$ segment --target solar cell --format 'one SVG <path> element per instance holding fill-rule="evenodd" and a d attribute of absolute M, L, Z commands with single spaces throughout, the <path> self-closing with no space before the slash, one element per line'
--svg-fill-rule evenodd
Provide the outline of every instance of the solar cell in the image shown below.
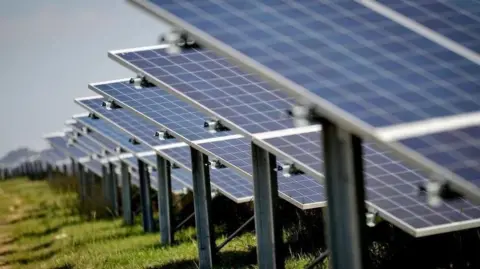
<path fill-rule="evenodd" d="M 166 91 L 155 87 L 138 89 L 126 80 L 115 81 L 117 82 L 105 83 L 89 84 L 90 89 L 106 97 L 115 99 L 123 107 L 128 108 L 132 107 L 142 115 L 162 126 L 175 132 L 173 135 L 178 138 L 182 138 L 185 140 L 195 140 L 229 135 L 231 133 L 225 132 L 218 132 L 213 134 L 206 131 L 203 125 L 208 116 L 194 109 L 187 103 L 180 100 Z"/>
<path fill-rule="evenodd" d="M 277 173 L 279 195 L 284 199 L 303 209 L 326 206 L 326 198 L 324 194 L 324 186 L 317 180 L 303 174 L 286 176 L 281 172 Z M 247 138 L 235 139 L 202 144 L 205 149 L 217 156 L 228 166 L 237 167 L 244 174 L 252 178 L 253 172 L 251 150 L 251 141 Z M 309 154 L 314 151 L 306 149 Z M 314 132 L 315 137 L 318 139 L 318 134 Z M 319 159 L 315 155 L 314 159 Z M 321 152 L 317 154 L 323 154 Z"/>
<path fill-rule="evenodd" d="M 480 111 L 480 75 L 480 65 L 446 48 L 445 44 L 441 45 L 364 6 L 370 2 L 340 1 L 306 2 L 265 1 L 156 1 L 134 0 L 168 21 L 194 34 L 196 38 L 225 55 L 234 56 L 235 62 L 278 85 L 300 99 L 317 105 L 322 115 L 362 136 L 372 133 L 372 127 L 382 127 Z M 159 77 L 166 75 L 161 67 L 173 62 L 168 57 L 186 58 L 181 55 L 160 56 L 154 48 L 141 52 L 115 52 L 113 57 L 131 69 L 154 78 L 153 83 L 161 84 Z M 440 174 L 454 186 L 473 197 L 479 197 L 480 189 L 469 183 L 461 181 L 458 175 L 450 173 L 442 167 L 414 154 L 404 148 L 390 145 L 396 154 L 417 164 L 430 172 Z M 167 79 L 166 83 L 178 83 L 178 77 L 173 79 Z M 389 141 L 382 141 L 378 137 L 378 141 L 389 146 Z M 182 64 L 180 59 L 175 65 Z M 137 65 L 134 61 L 143 62 Z"/>
<path fill-rule="evenodd" d="M 413 169 L 392 156 L 391 152 L 380 149 L 372 143 L 364 142 L 363 147 L 365 168 L 364 166 L 367 204 L 378 210 L 382 217 L 415 236 L 422 236 L 480 226 L 480 207 L 462 198 L 451 201 L 447 200 L 438 208 L 429 207 L 426 202 L 426 195 L 421 189 L 428 179 L 419 169 Z M 323 152 L 320 133 L 309 134 L 295 135 L 269 139 L 267 141 L 282 150 L 288 155 L 300 160 L 307 160 L 313 166 L 318 167 L 319 171 L 323 171 L 322 153 L 317 152 Z"/>
<path fill-rule="evenodd" d="M 393 10 L 435 31 L 475 52 L 480 52 L 480 3 L 477 1 L 456 1 L 434 0 L 428 0 L 414 1 L 410 0 L 404 1 L 397 1 L 381 0 L 379 2 Z"/>

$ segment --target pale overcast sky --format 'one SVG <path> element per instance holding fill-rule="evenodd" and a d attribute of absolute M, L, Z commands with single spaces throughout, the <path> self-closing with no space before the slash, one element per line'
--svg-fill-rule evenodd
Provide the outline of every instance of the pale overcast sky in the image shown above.
<path fill-rule="evenodd" d="M 87 87 L 88 83 L 128 77 L 134 75 L 107 57 L 107 50 L 151 45 L 156 44 L 159 35 L 166 30 L 166 25 L 123 0 L 0 0 L 0 157 L 9 151 L 22 146 L 27 146 L 37 150 L 45 148 L 46 145 L 42 138 L 42 134 L 63 130 L 65 120 L 70 119 L 73 114 L 83 112 L 81 108 L 74 104 L 73 98 L 94 95 Z"/>

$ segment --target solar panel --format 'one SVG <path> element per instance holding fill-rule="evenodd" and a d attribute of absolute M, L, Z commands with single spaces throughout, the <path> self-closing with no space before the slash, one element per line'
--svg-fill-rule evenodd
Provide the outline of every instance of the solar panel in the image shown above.
<path fill-rule="evenodd" d="M 153 143 L 152 147 L 156 145 L 161 145 L 161 141 L 153 140 L 144 134 L 152 134 L 157 130 L 151 123 L 141 123 L 145 121 L 129 111 L 121 109 L 116 109 L 111 113 L 104 113 L 100 104 L 102 103 L 88 98 L 81 98 L 76 101 L 87 109 L 93 111 L 106 120 L 120 128 L 126 132 L 135 136 L 140 140 L 144 139 Z M 240 176 L 230 169 L 222 169 L 222 171 L 210 171 L 210 179 L 213 186 L 228 197 L 237 202 L 246 202 L 251 200 L 253 195 L 253 184 L 246 178 Z M 225 136 L 232 133 L 228 132 L 221 132 L 214 134 L 207 132 L 203 126 L 205 117 L 199 117 L 200 113 L 196 112 L 192 115 L 193 111 L 186 103 L 181 105 L 188 111 L 192 111 L 184 120 L 172 121 L 175 117 L 169 116 L 168 121 L 164 121 L 165 125 L 173 129 L 168 129 L 172 134 L 179 135 L 182 139 L 191 138 L 208 138 Z M 190 148 L 186 146 L 162 150 L 158 151 L 166 158 L 173 163 L 176 163 L 186 169 L 191 170 Z M 125 94 L 124 89 L 118 86 L 121 82 L 116 83 L 96 84 L 95 88 L 111 88 L 120 89 L 111 92 L 114 99 L 121 105 L 127 107 L 129 103 L 134 106 L 140 106 L 137 99 L 133 100 L 133 97 L 124 100 L 125 103 L 117 99 L 121 95 Z M 166 110 L 170 107 L 166 104 L 161 104 L 165 108 L 158 108 L 158 111 Z M 172 96 L 169 102 L 175 103 L 179 101 Z M 135 122 L 138 128 L 132 128 L 132 122 Z M 113 115 L 120 110 L 121 115 Z M 182 113 L 174 109 L 169 111 Z M 124 82 L 128 85 L 130 83 Z M 150 103 L 154 105 L 157 103 Z"/>
<path fill-rule="evenodd" d="M 210 169 L 210 178 L 212 185 L 228 197 L 237 202 L 247 202 L 253 200 L 253 185 L 251 181 L 237 172 L 230 168 L 224 168 L 220 169 Z M 190 148 L 186 146 L 162 150 L 166 155 L 170 157 L 171 162 L 186 168 L 191 169 L 191 163 Z"/>
<path fill-rule="evenodd" d="M 302 174 L 296 175 L 286 176 L 281 172 L 277 173 L 279 194 L 282 198 L 303 209 L 306 209 L 325 206 L 326 202 L 326 197 L 324 194 L 324 186 L 318 180 Z M 253 173 L 251 150 L 251 141 L 247 138 L 242 138 L 240 139 L 235 139 L 202 144 L 205 149 L 217 156 L 228 166 L 236 167 L 251 178 Z M 314 136 L 319 136 L 315 132 Z"/>
<path fill-rule="evenodd" d="M 199 112 L 193 108 L 187 103 L 180 100 L 166 91 L 155 87 L 151 88 L 136 88 L 126 80 L 115 81 L 117 82 L 105 83 L 98 83 L 89 85 L 90 89 L 106 97 L 115 99 L 122 107 L 129 108 L 134 108 L 140 114 L 170 130 L 174 130 L 174 136 L 186 140 L 195 140 L 229 135 L 230 133 L 226 132 L 210 133 L 206 131 L 203 125 L 208 116 Z"/>
<path fill-rule="evenodd" d="M 74 139 L 75 143 L 78 143 L 81 147 L 86 149 L 90 151 L 90 152 L 98 155 L 101 156 L 103 155 L 102 149 L 99 145 L 99 144 L 84 136 L 80 134 Z"/>
<path fill-rule="evenodd" d="M 460 115 L 480 110 L 480 93 L 477 89 L 480 85 L 480 66 L 472 60 L 478 61 L 478 56 L 468 59 L 447 48 L 445 44 L 441 45 L 372 10 L 363 5 L 375 6 L 367 0 L 363 3 L 352 1 L 296 2 L 271 1 L 267 3 L 260 1 L 156 1 L 134 0 L 158 15 L 192 33 L 201 41 L 225 55 L 235 56 L 235 62 L 261 75 L 275 85 L 279 85 L 299 99 L 315 105 L 325 117 L 359 135 L 368 137 L 376 128 L 414 122 L 447 116 Z M 460 179 L 459 175 L 406 149 L 375 137 L 377 141 L 394 149 L 394 153 L 431 172 L 437 174 L 473 197 L 479 197 L 480 189 Z M 157 51 L 147 50 L 140 55 L 118 52 L 113 57 L 131 69 L 155 78 L 152 82 L 161 84 L 159 78 L 164 70 L 156 68 L 165 65 L 165 57 L 159 57 Z M 170 83 L 178 83 L 178 79 L 165 82 Z"/>
<path fill-rule="evenodd" d="M 450 39 L 477 53 L 480 52 L 480 3 L 477 1 L 447 1 L 443 0 L 399 1 L 392 1 L 380 0 L 379 2 L 393 10 Z"/>
<path fill-rule="evenodd" d="M 364 166 L 367 203 L 379 211 L 382 217 L 406 231 L 416 236 L 422 236 L 480 226 L 480 207 L 462 198 L 451 201 L 446 200 L 440 208 L 432 208 L 427 205 L 425 193 L 421 191 L 421 187 L 427 182 L 427 178 L 419 169 L 413 169 L 392 156 L 391 152 L 382 150 L 373 144 L 366 142 L 363 146 L 365 168 Z M 266 140 L 287 154 L 301 160 L 306 160 L 322 172 L 323 166 L 322 153 L 316 154 L 323 151 L 320 134 L 316 133 L 295 135 L 269 139 Z"/>
<path fill-rule="evenodd" d="M 480 126 L 474 126 L 472 127 L 467 127 L 454 130 L 424 135 L 400 140 L 400 143 L 421 153 L 427 158 L 460 175 L 464 178 L 470 181 L 480 187 Z"/>
<path fill-rule="evenodd" d="M 83 163 L 84 167 L 98 176 L 101 177 L 103 176 L 102 169 L 103 165 L 99 162 L 95 160 L 91 160 Z"/>
<path fill-rule="evenodd" d="M 295 127 L 286 112 L 294 103 L 293 98 L 289 97 L 280 90 L 271 88 L 266 82 L 259 80 L 253 76 L 242 71 L 222 58 L 209 51 L 196 49 L 177 55 L 169 55 L 163 47 L 159 49 L 144 51 L 124 52 L 116 54 L 123 60 L 139 68 L 143 66 L 142 70 L 154 76 L 165 84 L 165 88 L 177 94 L 186 96 L 190 102 L 201 104 L 202 109 L 218 115 L 232 122 L 232 126 L 239 126 L 243 132 L 252 133 L 272 131 Z M 139 91 L 137 96 L 143 100 L 151 100 L 150 96 Z M 166 91 L 157 87 L 155 92 Z"/>
<path fill-rule="evenodd" d="M 110 153 L 110 154 L 114 152 L 116 147 L 117 147 L 115 143 L 112 143 L 108 138 L 107 140 L 104 136 L 97 134 L 97 133 L 90 130 L 86 134 L 82 128 L 87 127 L 82 124 L 78 122 L 76 122 L 70 125 L 74 130 L 79 132 L 80 133 L 84 136 L 98 144 L 100 146 L 108 152 L 106 153 Z"/>
<path fill-rule="evenodd" d="M 48 143 L 50 143 L 51 146 L 60 150 L 72 157 L 76 159 L 82 158 L 87 156 L 87 154 L 76 147 L 74 146 L 67 146 L 67 141 L 65 137 L 63 136 L 55 136 L 51 137 L 47 137 L 46 139 Z"/>
<path fill-rule="evenodd" d="M 84 117 L 79 117 L 75 118 L 76 120 L 95 131 L 95 132 L 100 133 L 111 140 L 113 142 L 117 143 L 121 147 L 130 151 L 137 152 L 148 151 L 149 147 L 145 145 L 139 144 L 135 145 L 129 142 L 130 137 L 124 133 L 120 131 L 115 127 L 103 120 L 99 119 L 93 119 L 86 116 L 82 116 Z"/>
<path fill-rule="evenodd" d="M 102 107 L 102 102 L 106 101 L 103 97 L 97 96 L 98 97 L 84 98 L 77 99 L 76 102 L 88 110 L 97 113 L 102 118 L 107 118 L 111 124 L 115 125 L 119 128 L 124 130 L 133 135 L 141 141 L 151 146 L 169 144 L 179 142 L 175 139 L 159 140 L 154 133 L 160 130 L 154 124 L 150 124 L 140 117 L 136 116 L 122 108 L 118 108 L 113 110 L 108 110 Z"/>

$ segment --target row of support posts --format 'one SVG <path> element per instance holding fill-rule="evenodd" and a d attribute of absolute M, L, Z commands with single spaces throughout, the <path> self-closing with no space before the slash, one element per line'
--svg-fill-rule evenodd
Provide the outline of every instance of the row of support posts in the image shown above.
<path fill-rule="evenodd" d="M 326 221 L 328 244 L 331 251 L 331 268 L 340 268 L 359 269 L 365 267 L 367 256 L 364 237 L 365 221 L 363 166 L 361 139 L 339 128 L 330 122 L 322 121 L 325 170 L 325 179 L 328 202 Z M 254 188 L 255 227 L 257 242 L 257 254 L 259 269 L 284 268 L 284 253 L 281 227 L 277 212 L 278 196 L 278 188 L 275 156 L 252 142 L 252 153 Z M 212 268 L 216 257 L 217 250 L 211 217 L 211 192 L 208 156 L 191 147 L 191 152 L 196 231 L 199 256 L 199 268 Z M 159 221 L 161 244 L 171 244 L 174 239 L 174 232 L 172 216 L 171 175 L 171 168 L 168 161 L 157 154 Z M 138 160 L 138 167 L 140 186 L 140 196 L 142 211 L 142 223 L 145 232 L 153 232 L 155 226 L 153 218 L 149 173 L 146 165 L 142 160 Z M 126 224 L 133 224 L 133 215 L 131 205 L 131 184 L 128 166 L 122 162 L 121 166 L 123 216 Z M 110 203 L 114 212 L 118 212 L 116 194 L 116 182 L 113 164 L 104 168 L 105 195 Z"/>

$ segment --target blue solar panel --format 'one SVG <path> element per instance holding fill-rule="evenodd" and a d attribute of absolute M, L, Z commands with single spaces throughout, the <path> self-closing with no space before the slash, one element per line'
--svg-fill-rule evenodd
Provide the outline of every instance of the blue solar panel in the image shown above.
<path fill-rule="evenodd" d="M 134 156 L 127 158 L 121 160 L 124 162 L 130 167 L 132 167 L 136 170 L 138 170 L 138 161 L 137 157 Z"/>
<path fill-rule="evenodd" d="M 133 114 L 132 112 L 122 108 L 118 108 L 113 110 L 108 110 L 102 107 L 102 103 L 105 99 L 101 97 L 97 98 L 76 100 L 78 103 L 88 110 L 97 113 L 97 115 L 129 133 L 133 135 L 142 142 L 152 146 L 162 145 L 179 142 L 175 139 L 160 140 L 155 136 L 155 132 L 161 130 L 157 126 L 145 120 L 145 119 L 138 115 Z"/>
<path fill-rule="evenodd" d="M 271 1 L 220 1 L 205 0 L 201 1 L 150 1 L 258 62 L 361 120 L 375 127 L 385 126 L 443 116 L 480 110 L 480 94 L 477 89 L 480 85 L 480 66 L 375 12 L 354 1 L 313 1 L 299 2 Z M 151 63 L 160 62 L 160 66 L 166 65 L 156 53 L 146 52 L 143 57 Z M 125 55 L 125 60 L 134 65 L 134 58 Z M 142 64 L 142 69 L 151 68 Z"/>
<path fill-rule="evenodd" d="M 281 197 L 304 209 L 325 206 L 326 200 L 324 193 L 324 187 L 319 181 L 305 175 L 293 175 L 289 177 L 285 177 L 281 172 L 277 173 L 278 181 L 278 189 Z M 241 139 L 235 139 L 201 144 L 204 148 L 213 154 L 219 156 L 229 166 L 236 166 L 251 177 L 253 173 L 251 151 L 251 141 L 245 137 Z"/>
<path fill-rule="evenodd" d="M 90 130 L 86 135 L 83 131 L 83 129 L 84 125 L 79 122 L 76 122 L 70 125 L 73 127 L 73 128 L 84 136 L 93 141 L 99 145 L 110 153 L 114 152 L 116 147 L 117 147 L 115 143 L 113 143 L 108 139 L 107 139 L 103 136 L 98 134 L 95 132 Z"/>
<path fill-rule="evenodd" d="M 174 178 L 178 181 L 180 182 L 186 187 L 191 190 L 193 190 L 193 185 L 192 174 L 190 171 L 183 169 L 172 169 L 171 172 L 172 178 Z"/>
<path fill-rule="evenodd" d="M 99 144 L 84 136 L 80 134 L 79 135 L 76 139 L 75 137 L 75 143 L 77 143 L 84 148 L 85 148 L 92 152 L 101 156 L 103 155 L 102 149 L 99 145 Z"/>
<path fill-rule="evenodd" d="M 94 119 L 87 117 L 77 117 L 76 120 L 90 128 L 96 132 L 100 133 L 113 142 L 117 143 L 121 147 L 128 150 L 133 152 L 137 152 L 148 151 L 149 147 L 145 145 L 141 144 L 135 145 L 129 142 L 130 137 L 122 131 L 116 127 L 103 120 L 99 119 Z"/>
<path fill-rule="evenodd" d="M 427 205 L 425 193 L 420 192 L 420 185 L 426 183 L 428 179 L 420 170 L 413 169 L 393 157 L 390 152 L 380 150 L 371 143 L 364 143 L 363 148 L 365 165 L 364 169 L 367 194 L 367 203 L 378 209 L 384 218 L 411 233 L 421 233 L 422 229 L 431 228 L 429 233 L 436 233 L 433 226 L 449 225 L 459 227 L 455 229 L 462 229 L 463 221 L 475 221 L 480 227 L 480 207 L 475 205 L 464 199 L 459 199 L 452 201 L 445 201 L 443 205 L 438 208 L 433 208 Z M 314 152 L 323 152 L 320 133 L 309 134 L 295 135 L 278 138 L 266 139 L 267 142 L 300 160 L 306 155 L 310 163 L 311 157 L 316 157 L 316 163 L 312 166 L 321 167 L 319 171 L 323 171 L 323 154 L 310 154 Z M 471 226 L 464 226 L 463 229 Z"/>
<path fill-rule="evenodd" d="M 76 147 L 74 146 L 67 146 L 67 142 L 66 138 L 61 136 L 56 136 L 58 137 L 49 137 L 45 139 L 54 147 L 62 151 L 70 157 L 77 159 L 88 156 L 87 155 L 87 154 Z"/>
<path fill-rule="evenodd" d="M 176 176 L 177 175 L 172 174 L 171 177 L 171 191 L 174 193 L 178 193 L 183 192 L 184 187 L 188 187 L 184 185 L 183 182 L 178 180 Z M 156 171 L 154 171 L 150 173 L 150 176 L 151 188 L 155 190 L 156 191 L 158 191 L 158 182 L 157 178 L 158 176 Z"/>
<path fill-rule="evenodd" d="M 87 169 L 95 174 L 100 177 L 103 177 L 102 170 L 103 165 L 99 162 L 95 160 L 91 160 L 82 164 L 87 168 Z"/>
<path fill-rule="evenodd" d="M 210 179 L 213 186 L 232 199 L 237 202 L 246 202 L 251 200 L 253 196 L 253 183 L 245 177 L 238 174 L 239 173 L 230 168 L 224 168 L 222 169 L 210 169 Z M 169 158 L 171 162 L 176 164 L 185 168 L 191 169 L 191 161 L 190 148 L 186 146 L 180 147 L 162 150 Z"/>
<path fill-rule="evenodd" d="M 294 104 L 293 99 L 281 91 L 270 87 L 266 82 L 259 80 L 252 75 L 243 72 L 237 67 L 207 50 L 193 50 L 177 55 L 170 55 L 163 49 L 140 51 L 118 54 L 121 58 L 155 77 L 170 87 L 172 91 L 184 95 L 203 106 L 204 109 L 208 109 L 220 116 L 232 122 L 234 126 L 238 126 L 247 132 L 252 133 L 271 131 L 295 127 L 286 112 Z M 144 95 L 144 99 L 149 97 Z"/>
<path fill-rule="evenodd" d="M 475 52 L 480 52 L 480 2 L 476 1 L 456 1 L 434 0 L 425 0 L 415 1 L 411 0 L 401 1 L 381 0 L 379 2 L 407 17 L 414 20 L 419 23 L 448 38 L 459 43 Z"/>
<path fill-rule="evenodd" d="M 155 123 L 171 130 L 173 135 L 177 137 L 182 137 L 187 140 L 195 140 L 207 138 L 224 136 L 230 134 L 229 132 L 220 132 L 213 134 L 206 131 L 203 125 L 208 116 L 199 112 L 193 108 L 187 103 L 180 100 L 166 91 L 155 87 L 137 89 L 127 81 L 122 82 L 106 83 L 90 85 L 90 88 L 103 96 L 115 99 L 121 106 L 132 109 Z"/>
<path fill-rule="evenodd" d="M 459 129 L 420 136 L 401 140 L 400 143 L 419 152 L 427 158 L 470 181 L 480 187 L 480 126 L 472 126 Z"/>

